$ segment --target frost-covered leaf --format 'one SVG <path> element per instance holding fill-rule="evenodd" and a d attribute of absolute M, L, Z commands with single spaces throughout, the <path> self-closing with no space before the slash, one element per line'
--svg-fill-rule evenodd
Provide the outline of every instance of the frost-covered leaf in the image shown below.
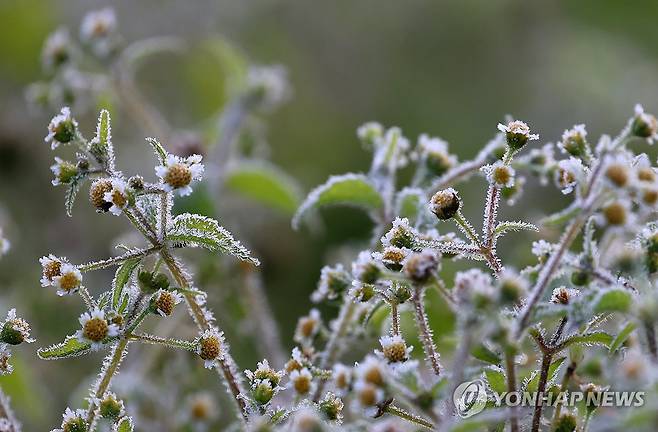
<path fill-rule="evenodd" d="M 501 361 L 500 355 L 496 353 L 483 344 L 477 344 L 471 351 L 471 355 L 477 359 L 494 365 L 500 365 Z"/>
<path fill-rule="evenodd" d="M 637 325 L 633 322 L 628 322 L 610 344 L 609 351 L 611 353 L 613 353 L 619 349 L 628 338 L 632 332 L 636 329 Z"/>
<path fill-rule="evenodd" d="M 124 416 L 118 421 L 113 425 L 112 432 L 133 432 L 134 428 L 134 424 L 132 418 L 128 416 Z"/>
<path fill-rule="evenodd" d="M 506 392 L 507 388 L 506 382 L 506 378 L 505 374 L 502 369 L 489 367 L 484 370 L 484 372 L 488 383 L 492 390 L 493 390 L 497 393 L 502 393 Z"/>
<path fill-rule="evenodd" d="M 213 251 L 220 251 L 234 256 L 244 261 L 252 262 L 255 265 L 259 265 L 259 261 L 251 255 L 250 251 L 243 246 L 240 242 L 235 239 L 229 231 L 219 225 L 217 221 L 211 218 L 195 214 L 185 213 L 175 217 L 171 224 L 167 234 L 167 240 L 178 247 L 203 247 Z"/>
<path fill-rule="evenodd" d="M 602 293 L 597 300 L 594 309 L 595 313 L 608 312 L 626 312 L 629 310 L 632 303 L 632 298 L 629 291 L 622 289 L 611 289 Z"/>
<path fill-rule="evenodd" d="M 130 279 L 136 267 L 140 264 L 141 258 L 137 257 L 137 258 L 128 259 L 121 264 L 117 270 L 112 284 L 112 307 L 116 310 L 118 306 L 126 285 Z"/>
<path fill-rule="evenodd" d="M 293 228 L 297 229 L 303 216 L 311 210 L 320 208 L 325 206 L 342 205 L 351 206 L 363 209 L 370 212 L 375 212 L 381 209 L 384 205 L 384 201 L 382 197 L 366 176 L 362 174 L 349 174 L 330 177 L 328 181 L 322 185 L 317 187 L 310 193 L 294 215 L 292 222 Z"/>
<path fill-rule="evenodd" d="M 72 217 L 72 209 L 76 198 L 83 181 L 86 179 L 87 175 L 84 173 L 80 173 L 74 177 L 68 185 L 65 197 L 65 207 L 67 216 Z"/>
<path fill-rule="evenodd" d="M 294 179 L 278 167 L 270 163 L 259 161 L 242 161 L 233 165 L 229 168 L 224 180 L 227 188 L 274 209 L 290 215 L 295 212 L 301 200 L 300 188 Z"/>
<path fill-rule="evenodd" d="M 497 237 L 508 232 L 516 232 L 525 230 L 528 231 L 539 231 L 535 225 L 528 223 L 520 221 L 504 221 L 499 223 L 496 227 L 494 231 L 494 236 Z"/>
<path fill-rule="evenodd" d="M 613 336 L 606 332 L 602 331 L 592 332 L 568 337 L 565 341 L 560 344 L 560 347 L 565 348 L 571 345 L 576 344 L 584 344 L 590 346 L 598 345 L 607 347 L 611 344 L 613 340 Z"/>
<path fill-rule="evenodd" d="M 46 348 L 41 348 L 36 352 L 40 359 L 49 360 L 58 359 L 81 356 L 91 351 L 91 344 L 81 342 L 74 336 L 67 336 L 64 341 Z"/>
<path fill-rule="evenodd" d="M 163 146 L 159 143 L 159 141 L 154 138 L 150 137 L 147 137 L 146 140 L 152 147 L 156 156 L 158 159 L 160 163 L 164 165 L 167 157 L 167 153 Z"/>
<path fill-rule="evenodd" d="M 90 153 L 95 157 L 97 161 L 103 164 L 107 163 L 108 167 L 112 170 L 114 169 L 114 153 L 111 138 L 111 122 L 109 113 L 105 108 L 100 112 L 97 125 L 96 136 L 91 140 L 89 148 Z"/>

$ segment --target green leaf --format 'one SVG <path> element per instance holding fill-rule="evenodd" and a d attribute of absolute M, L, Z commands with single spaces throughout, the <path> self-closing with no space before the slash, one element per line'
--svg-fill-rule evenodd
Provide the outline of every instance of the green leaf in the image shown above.
<path fill-rule="evenodd" d="M 494 231 L 494 237 L 497 237 L 508 232 L 516 232 L 525 230 L 530 231 L 540 231 L 535 225 L 528 223 L 520 221 L 504 221 L 499 223 L 496 227 Z"/>
<path fill-rule="evenodd" d="M 118 422 L 116 422 L 112 429 L 113 432 L 133 432 L 134 428 L 134 424 L 132 418 L 127 416 L 121 418 Z"/>
<path fill-rule="evenodd" d="M 573 204 L 568 207 L 541 220 L 541 225 L 560 225 L 568 221 L 572 220 L 575 216 L 581 212 L 581 207 L 575 204 Z"/>
<path fill-rule="evenodd" d="M 147 137 L 146 140 L 152 147 L 156 156 L 161 164 L 164 165 L 166 161 L 167 155 L 167 153 L 163 146 L 159 143 L 159 141 L 154 138 L 150 137 Z"/>
<path fill-rule="evenodd" d="M 471 355 L 477 359 L 497 366 L 500 364 L 502 360 L 499 354 L 496 353 L 487 347 L 483 344 L 477 344 L 471 351 Z"/>
<path fill-rule="evenodd" d="M 632 299 L 631 295 L 627 290 L 621 289 L 611 289 L 600 295 L 596 303 L 594 310 L 595 313 L 608 312 L 628 312 L 632 303 Z"/>
<path fill-rule="evenodd" d="M 102 164 L 108 163 L 110 169 L 113 169 L 114 161 L 114 155 L 111 137 L 111 121 L 109 112 L 105 109 L 100 111 L 97 125 L 97 129 L 95 138 L 91 140 L 89 149 L 91 154 Z"/>
<path fill-rule="evenodd" d="M 83 181 L 86 179 L 87 175 L 84 173 L 80 173 L 74 177 L 69 184 L 67 190 L 65 197 L 65 208 L 67 216 L 70 217 L 72 216 L 72 209 L 76 198 Z"/>
<path fill-rule="evenodd" d="M 306 215 L 309 211 L 326 206 L 343 205 L 351 206 L 363 209 L 372 213 L 381 210 L 384 205 L 384 201 L 382 197 L 366 176 L 362 174 L 353 174 L 351 173 L 338 176 L 331 176 L 327 182 L 313 190 L 307 197 L 295 214 L 292 221 L 292 225 L 295 230 L 299 227 L 302 217 Z"/>
<path fill-rule="evenodd" d="M 580 344 L 584 344 L 590 346 L 598 345 L 607 347 L 611 344 L 613 340 L 613 336 L 603 331 L 598 331 L 594 332 L 578 335 L 572 336 L 568 338 L 560 344 L 560 347 L 565 348 L 576 343 Z"/>
<path fill-rule="evenodd" d="M 112 307 L 116 310 L 118 306 L 126 285 L 130 279 L 135 269 L 141 261 L 141 258 L 137 257 L 135 258 L 127 259 L 117 269 L 112 285 Z"/>
<path fill-rule="evenodd" d="M 256 258 L 252 257 L 250 251 L 243 246 L 239 241 L 235 240 L 231 233 L 227 230 L 219 225 L 216 220 L 203 216 L 189 213 L 185 213 L 175 217 L 172 222 L 172 226 L 167 234 L 167 240 L 178 247 L 202 247 L 214 251 L 218 251 L 232 255 L 244 261 L 248 261 L 255 265 L 261 264 Z"/>
<path fill-rule="evenodd" d="M 630 335 L 638 326 L 633 322 L 628 322 L 610 344 L 609 351 L 611 354 L 615 352 L 620 348 Z"/>
<path fill-rule="evenodd" d="M 37 351 L 37 355 L 44 360 L 49 360 L 67 358 L 80 356 L 88 353 L 91 349 L 91 344 L 81 342 L 74 336 L 67 336 L 64 342 L 58 343 L 46 348 L 41 348 Z"/>
<path fill-rule="evenodd" d="M 227 188 L 274 209 L 289 215 L 293 214 L 299 205 L 301 198 L 300 189 L 295 180 L 278 167 L 270 163 L 261 161 L 240 161 L 229 168 L 225 178 L 225 184 Z"/>
<path fill-rule="evenodd" d="M 559 368 L 562 364 L 565 361 L 566 357 L 559 357 L 550 364 L 548 371 L 548 375 L 547 384 L 550 384 L 554 380 Z M 530 392 L 534 392 L 538 391 L 538 387 L 540 375 L 540 371 L 535 371 L 527 382 L 525 386 L 525 391 Z M 547 389 L 549 386 L 547 385 Z"/>
<path fill-rule="evenodd" d="M 497 368 L 485 368 L 484 372 L 490 387 L 497 393 L 503 393 L 507 391 L 506 377 L 504 373 L 501 369 Z"/>

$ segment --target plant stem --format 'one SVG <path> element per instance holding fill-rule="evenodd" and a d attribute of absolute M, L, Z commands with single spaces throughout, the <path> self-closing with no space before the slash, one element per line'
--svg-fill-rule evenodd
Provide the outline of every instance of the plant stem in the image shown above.
<path fill-rule="evenodd" d="M 645 332 L 647 339 L 648 348 L 651 355 L 653 361 L 656 362 L 658 361 L 658 350 L 656 342 L 656 338 L 655 329 L 653 323 L 649 322 L 644 322 L 644 326 Z"/>
<path fill-rule="evenodd" d="M 193 351 L 197 348 L 194 342 L 175 339 L 169 338 L 165 338 L 145 333 L 138 334 L 130 334 L 126 336 L 131 340 L 158 345 L 163 345 L 172 348 L 179 348 L 190 351 Z"/>
<path fill-rule="evenodd" d="M 430 430 L 434 430 L 435 425 L 431 422 L 417 415 L 408 412 L 401 408 L 396 406 L 391 403 L 384 407 L 383 412 L 396 416 L 412 423 L 416 425 L 421 426 Z"/>
<path fill-rule="evenodd" d="M 575 372 L 577 365 L 573 360 L 569 365 L 562 380 L 560 387 L 560 393 L 564 393 L 567 389 L 570 381 Z M 562 404 L 558 402 L 556 405 L 552 422 L 552 429 L 554 429 L 557 424 L 558 419 L 559 420 L 562 407 Z"/>
<path fill-rule="evenodd" d="M 336 324 L 324 349 L 320 356 L 319 365 L 319 369 L 326 369 L 334 363 L 339 353 L 340 341 L 346 334 L 353 317 L 356 308 L 355 304 L 350 296 L 345 295 L 337 320 Z M 320 381 L 317 386 L 312 400 L 316 402 L 320 399 L 325 383 L 324 381 Z"/>
<path fill-rule="evenodd" d="M 86 421 L 90 431 L 94 431 L 98 407 L 96 404 L 95 399 L 102 399 L 107 391 L 110 385 L 112 379 L 116 374 L 125 355 L 129 341 L 125 338 L 118 341 L 114 346 L 111 356 L 107 358 L 107 362 L 105 363 L 93 392 L 93 399 L 89 399 L 89 407 L 87 411 L 87 416 Z"/>
<path fill-rule="evenodd" d="M 437 376 L 441 375 L 441 371 L 440 358 L 435 346 L 430 328 L 427 321 L 427 317 L 424 305 L 424 287 L 416 286 L 413 291 L 412 299 L 414 306 L 415 316 L 415 320 L 419 331 L 419 335 L 422 342 L 426 358 L 429 362 L 434 372 Z"/>
<path fill-rule="evenodd" d="M 538 432 L 540 425 L 543 406 L 543 396 L 547 386 L 549 368 L 552 360 L 552 353 L 548 352 L 544 352 L 542 356 L 542 360 L 538 385 L 538 391 L 537 398 L 535 403 L 534 412 L 531 432 Z"/>
<path fill-rule="evenodd" d="M 514 353 L 509 351 L 511 350 L 507 348 L 505 354 L 505 358 L 507 381 L 507 388 L 509 393 L 514 393 L 517 391 L 516 384 L 516 374 L 514 360 Z M 519 432 L 519 428 L 517 416 L 516 411 L 516 407 L 511 407 L 510 410 L 511 415 L 510 420 L 510 432 Z"/>
<path fill-rule="evenodd" d="M 227 347 L 224 347 L 223 355 L 217 360 L 229 390 L 232 395 L 242 419 L 247 422 L 246 404 L 243 395 L 246 394 L 242 388 L 242 382 L 236 377 L 235 368 L 235 363 L 230 354 Z M 200 332 L 213 328 L 212 324 L 209 322 L 203 309 L 197 302 L 195 297 L 191 292 L 183 291 L 183 295 L 188 307 L 188 309 Z M 160 252 L 163 261 L 180 287 L 185 290 L 190 288 L 189 282 L 180 266 L 165 247 Z"/>
<path fill-rule="evenodd" d="M 121 265 L 125 260 L 141 257 L 145 257 L 157 251 L 161 247 L 157 246 L 154 246 L 149 248 L 126 253 L 122 255 L 99 261 L 91 262 L 77 267 L 81 272 L 85 272 L 95 270 L 102 269 L 116 265 Z"/>
<path fill-rule="evenodd" d="M 400 334 L 400 318 L 399 314 L 398 305 L 396 301 L 390 302 L 391 314 L 391 335 L 396 336 Z"/>
<path fill-rule="evenodd" d="M 476 158 L 476 159 L 462 163 L 453 169 L 447 172 L 434 183 L 430 186 L 430 191 L 435 192 L 439 190 L 447 188 L 463 177 L 467 176 L 474 172 L 478 171 L 485 163 L 485 159 L 481 157 Z"/>
<path fill-rule="evenodd" d="M 92 297 L 87 289 L 84 285 L 80 285 L 78 289 L 78 291 L 86 306 L 90 311 L 95 308 L 97 307 L 96 301 Z"/>

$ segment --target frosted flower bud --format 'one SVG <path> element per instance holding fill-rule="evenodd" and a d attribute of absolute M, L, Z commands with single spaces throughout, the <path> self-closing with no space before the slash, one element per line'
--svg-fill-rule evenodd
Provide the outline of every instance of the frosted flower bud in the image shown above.
<path fill-rule="evenodd" d="M 494 185 L 499 188 L 505 188 L 512 187 L 514 183 L 515 170 L 509 165 L 505 165 L 502 161 L 499 161 L 494 164 L 490 166 L 483 168 L 485 170 L 488 182 Z"/>
<path fill-rule="evenodd" d="M 136 190 L 140 190 L 144 189 L 145 185 L 143 177 L 138 175 L 137 175 L 130 177 L 128 180 L 128 186 L 133 189 Z"/>
<path fill-rule="evenodd" d="M 384 132 L 384 128 L 380 123 L 376 122 L 369 122 L 360 126 L 357 130 L 357 135 L 364 145 L 370 148 L 374 147 L 378 141 L 382 139 Z"/>
<path fill-rule="evenodd" d="M 247 77 L 247 84 L 250 92 L 255 98 L 255 100 L 263 110 L 270 110 L 287 101 L 290 97 L 292 92 L 288 81 L 287 72 L 283 66 L 277 65 L 267 66 L 251 67 L 248 72 Z"/>
<path fill-rule="evenodd" d="M 631 124 L 631 131 L 634 136 L 647 139 L 650 144 L 653 144 L 654 140 L 658 139 L 658 122 L 655 116 L 650 114 L 646 113 L 641 105 L 637 104 L 635 107 L 635 115 Z"/>
<path fill-rule="evenodd" d="M 267 359 L 265 359 L 257 364 L 257 369 L 253 372 L 248 370 L 244 373 L 250 381 L 254 382 L 258 380 L 266 380 L 270 382 L 274 387 L 278 386 L 284 374 L 271 368 Z"/>
<path fill-rule="evenodd" d="M 309 361 L 298 347 L 293 348 L 290 360 L 286 363 L 285 368 L 286 372 L 290 373 L 295 370 L 300 370 L 307 365 L 311 365 Z"/>
<path fill-rule="evenodd" d="M 390 363 L 398 363 L 407 361 L 412 347 L 407 348 L 406 342 L 404 340 L 400 335 L 395 335 L 393 336 L 384 336 L 379 339 L 382 348 L 381 355 Z"/>
<path fill-rule="evenodd" d="M 55 186 L 63 184 L 69 184 L 79 173 L 79 169 L 77 165 L 72 163 L 68 161 L 63 160 L 58 157 L 54 157 L 55 163 L 50 168 L 54 176 L 54 178 L 51 183 Z"/>
<path fill-rule="evenodd" d="M 461 205 L 461 200 L 457 191 L 452 188 L 449 188 L 436 192 L 430 200 L 429 208 L 431 212 L 435 214 L 438 219 L 443 220 L 448 220 L 455 216 L 460 209 Z"/>
<path fill-rule="evenodd" d="M 324 414 L 327 420 L 340 422 L 342 419 L 342 411 L 344 407 L 343 401 L 337 396 L 331 392 L 327 392 L 323 398 L 318 404 L 319 411 Z"/>
<path fill-rule="evenodd" d="M 312 383 L 313 376 L 307 368 L 303 368 L 300 370 L 295 370 L 291 372 L 289 377 L 293 387 L 296 393 L 300 395 L 305 395 L 311 392 L 313 381 Z"/>
<path fill-rule="evenodd" d="M 201 180 L 204 171 L 204 167 L 201 163 L 202 158 L 199 154 L 183 158 L 169 154 L 166 159 L 165 164 L 157 166 L 155 169 L 157 175 L 160 179 L 165 190 L 169 192 L 176 190 L 180 196 L 186 196 L 192 193 L 191 182 Z"/>
<path fill-rule="evenodd" d="M 72 42 L 69 34 L 67 30 L 63 28 L 60 28 L 47 37 L 41 55 L 43 67 L 48 70 L 53 70 L 69 62 L 72 57 Z"/>
<path fill-rule="evenodd" d="M 337 298 L 350 287 L 351 277 L 340 263 L 333 267 L 329 266 L 323 267 L 317 289 L 311 294 L 311 300 L 316 303 L 326 299 L 332 300 Z"/>
<path fill-rule="evenodd" d="M 205 367 L 210 369 L 214 367 L 216 360 L 222 356 L 222 346 L 224 342 L 223 333 L 213 328 L 204 331 L 197 340 L 197 347 L 196 351 L 197 353 L 205 363 Z"/>
<path fill-rule="evenodd" d="M 511 151 L 516 152 L 522 148 L 531 140 L 538 140 L 539 136 L 535 134 L 531 134 L 529 126 L 524 121 L 514 120 L 505 125 L 498 123 L 498 129 L 505 134 L 507 144 Z"/>
<path fill-rule="evenodd" d="M 104 418 L 113 421 L 117 420 L 125 414 L 125 410 L 123 401 L 117 398 L 117 396 L 113 393 L 107 393 L 105 397 L 98 403 L 100 415 Z"/>
<path fill-rule="evenodd" d="M 91 186 L 89 192 L 89 197 L 90 201 L 98 213 L 99 212 L 108 212 L 113 205 L 112 202 L 106 201 L 105 197 L 107 193 L 113 190 L 112 180 L 104 178 L 101 178 L 94 181 Z"/>
<path fill-rule="evenodd" d="M 128 206 L 130 197 L 129 196 L 126 187 L 126 183 L 122 179 L 116 178 L 111 179 L 111 190 L 107 191 L 103 196 L 104 201 L 111 204 L 108 210 L 113 214 L 119 216 L 124 208 Z"/>
<path fill-rule="evenodd" d="M 50 142 L 53 150 L 61 144 L 68 144 L 76 138 L 78 127 L 77 121 L 71 116 L 71 112 L 69 107 L 63 107 L 58 115 L 53 117 L 48 126 L 48 133 L 44 139 L 46 142 Z"/>
<path fill-rule="evenodd" d="M 30 338 L 30 334 L 31 330 L 29 324 L 23 319 L 16 316 L 16 309 L 10 309 L 0 331 L 0 341 L 10 345 L 18 345 L 24 342 L 29 343 L 34 342 L 34 339 Z"/>
<path fill-rule="evenodd" d="M 294 335 L 294 341 L 302 345 L 311 345 L 313 341 L 320 329 L 322 321 L 321 322 L 320 312 L 316 309 L 312 309 L 308 316 L 304 316 L 299 318 Z"/>
<path fill-rule="evenodd" d="M 97 308 L 89 312 L 83 313 L 79 319 L 82 328 L 76 332 L 76 336 L 79 341 L 83 343 L 90 343 L 93 350 L 97 350 L 101 348 L 106 338 L 118 336 L 119 332 L 119 327 L 115 324 L 108 324 L 104 311 Z"/>
<path fill-rule="evenodd" d="M 341 363 L 338 363 L 334 365 L 332 372 L 332 380 L 334 387 L 336 391 L 339 395 L 346 395 L 350 388 L 352 381 L 352 369 L 348 367 Z"/>
<path fill-rule="evenodd" d="M 454 281 L 454 289 L 458 298 L 463 301 L 472 301 L 474 296 L 486 296 L 488 292 L 492 295 L 494 291 L 491 276 L 478 269 L 472 269 L 456 273 Z"/>
<path fill-rule="evenodd" d="M 448 148 L 448 143 L 439 138 L 431 137 L 423 133 L 419 138 L 416 153 L 418 158 L 423 162 L 430 173 L 437 176 L 441 176 L 453 167 L 457 165 L 457 158 L 449 153 Z"/>
<path fill-rule="evenodd" d="M 558 148 L 564 153 L 577 158 L 589 157 L 590 153 L 590 149 L 586 139 L 587 135 L 587 132 L 584 124 L 578 124 L 571 129 L 565 130 L 562 136 L 562 140 L 558 144 Z"/>
<path fill-rule="evenodd" d="M 501 194 L 502 198 L 506 200 L 507 204 L 511 206 L 515 204 L 520 198 L 523 194 L 523 188 L 525 184 L 526 180 L 524 177 L 519 177 L 514 179 L 513 185 L 501 188 Z"/>
<path fill-rule="evenodd" d="M 371 284 L 375 283 L 379 278 L 381 274 L 381 269 L 372 257 L 371 252 L 366 250 L 360 252 L 356 260 L 352 264 L 352 274 L 355 279 L 364 283 Z"/>
<path fill-rule="evenodd" d="M 76 267 L 68 263 L 61 263 L 60 274 L 52 277 L 52 281 L 51 285 L 57 289 L 57 294 L 61 296 L 76 293 L 82 283 L 82 274 Z"/>
<path fill-rule="evenodd" d="M 550 301 L 555 304 L 568 305 L 572 301 L 574 297 L 580 296 L 580 291 L 576 289 L 571 289 L 561 286 L 562 287 L 555 288 L 552 293 L 551 299 Z"/>
<path fill-rule="evenodd" d="M 517 304 L 527 294 L 528 288 L 528 282 L 519 275 L 509 270 L 504 270 L 497 281 L 497 285 L 499 292 L 500 301 L 504 304 Z"/>
<path fill-rule="evenodd" d="M 67 407 L 63 415 L 63 419 L 61 427 L 61 432 L 86 432 L 89 430 L 86 421 L 86 411 L 81 409 L 76 410 L 74 411 Z"/>
<path fill-rule="evenodd" d="M 176 306 L 182 301 L 182 297 L 179 293 L 160 289 L 156 293 L 152 298 L 152 310 L 157 314 L 161 316 L 170 316 L 173 312 Z"/>
<path fill-rule="evenodd" d="M 253 397 L 254 401 L 260 405 L 265 405 L 269 403 L 272 399 L 276 393 L 271 382 L 268 380 L 257 380 L 253 383 L 251 392 Z"/>
<path fill-rule="evenodd" d="M 405 260 L 403 270 L 408 278 L 417 283 L 425 283 L 439 270 L 439 258 L 435 252 L 426 248 L 422 252 L 410 254 Z"/>
<path fill-rule="evenodd" d="M 382 237 L 381 242 L 384 247 L 392 246 L 400 248 L 412 249 L 416 242 L 417 232 L 411 227 L 407 218 L 402 218 L 396 217 L 392 224 L 392 228 Z"/>

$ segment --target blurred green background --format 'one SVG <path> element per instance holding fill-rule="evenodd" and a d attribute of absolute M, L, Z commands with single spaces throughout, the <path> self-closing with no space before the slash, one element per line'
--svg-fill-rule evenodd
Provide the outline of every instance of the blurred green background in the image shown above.
<path fill-rule="evenodd" d="M 77 299 L 59 299 L 39 286 L 39 257 L 51 252 L 80 262 L 109 255 L 111 242 L 127 228 L 119 218 L 97 216 L 81 199 L 70 220 L 63 212 L 63 190 L 49 186 L 52 155 L 44 141 L 47 123 L 54 113 L 29 110 L 24 97 L 25 86 L 41 78 L 39 58 L 44 38 L 61 24 L 76 30 L 85 12 L 109 5 L 116 9 L 120 30 L 127 42 L 156 35 L 178 35 L 193 43 L 219 34 L 244 53 L 253 64 L 280 63 L 287 68 L 294 93 L 291 100 L 266 119 L 272 160 L 298 180 L 306 192 L 332 174 L 368 170 L 369 154 L 359 147 L 354 131 L 363 121 L 376 120 L 387 126 L 398 125 L 413 142 L 421 131 L 447 139 L 461 160 L 469 158 L 495 133 L 496 124 L 507 113 L 527 121 L 544 142 L 558 140 L 563 130 L 577 123 L 586 123 L 591 136 L 618 132 L 638 101 L 650 112 L 658 111 L 658 2 L 601 0 L 528 2 L 523 0 L 399 1 L 193 1 L 140 0 L 131 2 L 0 0 L 0 102 L 0 222 L 14 247 L 0 262 L 1 312 L 14 305 L 33 325 L 39 346 L 55 342 L 76 329 L 80 305 Z M 323 262 L 332 261 L 338 245 L 366 243 L 371 228 L 365 215 L 345 209 L 323 212 L 323 230 L 293 232 L 288 217 L 234 197 L 222 197 L 220 221 L 248 244 L 263 263 L 262 269 L 266 290 L 288 349 L 297 317 L 306 311 Z M 96 367 L 96 363 L 78 359 L 47 363 L 36 359 L 33 345 L 16 350 L 17 375 L 0 380 L 29 431 L 55 426 L 72 390 Z M 149 69 L 141 77 L 149 96 L 175 128 L 188 129 L 223 103 L 221 73 L 212 62 L 192 58 Z M 139 127 L 119 109 L 112 122 L 120 167 L 130 174 L 140 171 L 151 177 L 154 162 Z M 542 189 L 531 181 L 518 209 L 503 211 L 523 213 L 536 220 L 536 207 L 559 209 L 559 192 Z M 465 211 L 477 221 L 480 212 L 481 180 L 472 180 Z M 257 355 L 238 340 L 232 342 L 239 364 L 253 368 Z M 520 242 L 518 251 L 508 239 L 503 255 L 522 257 L 527 254 L 527 242 Z M 92 135 L 95 113 L 78 118 L 86 135 Z M 91 277 L 95 293 L 110 282 L 110 273 Z M 212 297 L 221 286 L 207 287 Z"/>

